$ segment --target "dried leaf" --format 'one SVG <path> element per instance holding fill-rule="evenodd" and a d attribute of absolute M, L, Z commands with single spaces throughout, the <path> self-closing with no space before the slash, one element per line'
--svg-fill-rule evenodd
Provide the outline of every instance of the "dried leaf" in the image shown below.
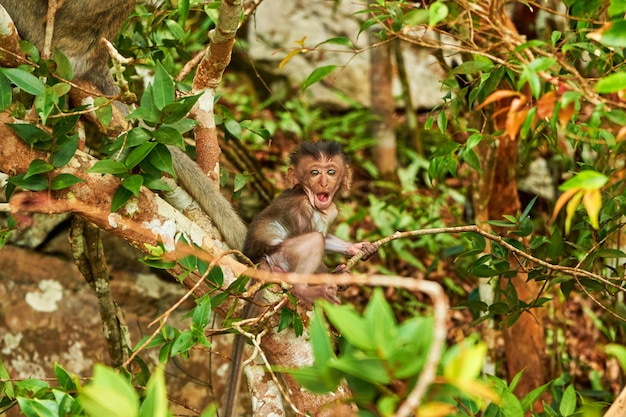
<path fill-rule="evenodd" d="M 552 116 L 556 102 L 556 95 L 554 91 L 550 91 L 542 96 L 538 101 L 536 106 L 537 108 L 537 116 L 541 119 L 548 119 Z"/>
<path fill-rule="evenodd" d="M 513 105 L 507 116 L 505 124 L 505 130 L 511 140 L 516 140 L 517 137 L 522 124 L 526 118 L 528 111 L 527 109 L 520 111 L 513 111 Z"/>
<path fill-rule="evenodd" d="M 561 128 L 565 128 L 567 124 L 571 119 L 575 112 L 575 103 L 571 101 L 568 105 L 559 109 L 558 117 Z"/>
<path fill-rule="evenodd" d="M 475 110 L 479 110 L 484 107 L 492 103 L 506 98 L 515 97 L 521 97 L 522 95 L 521 93 L 516 91 L 510 90 L 498 90 L 493 93 L 486 98 L 485 101 L 476 107 Z"/>

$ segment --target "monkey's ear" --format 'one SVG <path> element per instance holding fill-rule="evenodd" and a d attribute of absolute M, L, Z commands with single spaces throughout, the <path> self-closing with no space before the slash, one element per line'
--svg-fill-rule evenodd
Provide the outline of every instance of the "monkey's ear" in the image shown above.
<path fill-rule="evenodd" d="M 292 189 L 295 186 L 299 183 L 298 178 L 296 174 L 295 169 L 293 165 L 290 165 L 287 172 L 287 179 L 289 182 Z"/>
<path fill-rule="evenodd" d="M 343 186 L 346 191 L 350 191 L 351 188 L 353 171 L 349 165 L 346 165 L 346 170 L 343 181 Z"/>

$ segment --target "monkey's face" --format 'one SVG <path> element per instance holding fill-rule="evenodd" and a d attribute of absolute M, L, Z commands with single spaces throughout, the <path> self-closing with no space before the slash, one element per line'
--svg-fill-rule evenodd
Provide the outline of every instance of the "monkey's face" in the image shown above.
<path fill-rule="evenodd" d="M 295 167 L 295 182 L 301 184 L 306 193 L 311 205 L 321 211 L 328 209 L 333 203 L 334 196 L 341 187 L 345 179 L 347 168 L 341 157 L 337 155 L 330 157 L 323 156 L 319 159 L 309 156 L 303 156 L 299 162 L 299 166 Z"/>

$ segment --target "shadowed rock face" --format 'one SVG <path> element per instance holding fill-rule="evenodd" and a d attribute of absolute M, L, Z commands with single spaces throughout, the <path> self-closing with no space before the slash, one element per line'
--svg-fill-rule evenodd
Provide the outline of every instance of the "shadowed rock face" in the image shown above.
<path fill-rule="evenodd" d="M 96 297 L 73 263 L 64 259 L 9 245 L 0 250 L 0 356 L 12 377 L 16 379 L 54 377 L 53 366 L 56 361 L 67 370 L 83 377 L 90 376 L 95 362 L 108 363 L 108 354 L 102 330 Z M 138 262 L 129 262 L 130 258 L 137 259 L 136 254 L 122 243 L 114 242 L 110 257 L 111 285 L 114 298 L 121 307 L 131 332 L 132 344 L 136 344 L 144 335 L 152 333 L 155 328 L 147 328 L 147 324 L 172 305 L 185 292 L 176 282 L 158 278 L 146 268 L 139 272 L 115 268 L 121 266 L 137 268 Z M 219 355 L 211 355 L 206 350 L 192 352 L 188 361 L 178 358 L 170 363 L 166 371 L 169 395 L 183 403 L 201 410 L 222 391 L 220 375 L 225 375 L 228 363 Z M 181 317 L 194 305 L 192 301 L 175 313 L 170 323 L 182 330 L 189 327 L 189 321 L 180 322 Z M 215 350 L 227 356 L 230 340 L 222 336 L 213 341 Z M 156 363 L 157 349 L 141 356 L 150 365 Z M 217 377 L 213 388 L 210 373 L 211 368 Z M 18 415 L 17 410 L 12 410 L 7 416 Z M 117 259 L 121 255 L 127 259 Z M 172 411 L 177 411 L 171 403 Z"/>

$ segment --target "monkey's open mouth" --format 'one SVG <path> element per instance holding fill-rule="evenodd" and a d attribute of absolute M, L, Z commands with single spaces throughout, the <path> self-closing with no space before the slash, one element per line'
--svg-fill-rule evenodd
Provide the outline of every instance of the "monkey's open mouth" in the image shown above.
<path fill-rule="evenodd" d="M 328 201 L 330 197 L 329 193 L 317 193 L 316 196 L 318 200 L 319 201 L 323 203 L 327 202 Z"/>

